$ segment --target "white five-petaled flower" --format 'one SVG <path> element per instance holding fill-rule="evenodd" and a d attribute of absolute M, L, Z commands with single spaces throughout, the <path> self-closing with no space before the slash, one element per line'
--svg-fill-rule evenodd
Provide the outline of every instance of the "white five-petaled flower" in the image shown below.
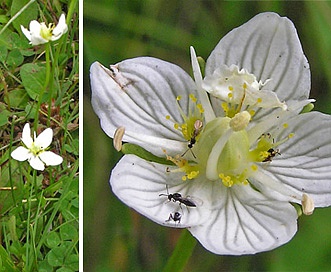
<path fill-rule="evenodd" d="M 273 249 L 289 241 L 296 232 L 298 214 L 292 203 L 301 204 L 304 214 L 311 214 L 315 207 L 331 206 L 331 117 L 318 112 L 299 113 L 313 100 L 309 99 L 310 83 L 310 70 L 294 26 L 290 20 L 273 13 L 262 13 L 229 33 L 221 40 L 206 61 L 205 78 L 202 77 L 194 50 L 190 48 L 194 79 L 177 66 L 155 58 L 143 57 L 126 60 L 107 69 L 96 61 L 91 67 L 92 105 L 100 119 L 102 128 L 110 137 L 114 137 L 117 128 L 121 128 L 123 141 L 138 145 L 154 155 L 167 158 L 173 164 L 169 166 L 133 155 L 125 155 L 112 171 L 110 182 L 114 193 L 126 204 L 157 223 L 168 226 L 186 228 L 198 239 L 203 246 L 214 253 L 238 255 L 254 253 Z"/>
<path fill-rule="evenodd" d="M 27 38 L 30 42 L 30 44 L 35 45 L 43 44 L 48 42 L 58 40 L 61 36 L 67 32 L 68 28 L 68 27 L 65 21 L 65 16 L 66 15 L 62 14 L 59 19 L 59 23 L 55 26 L 52 22 L 47 27 L 44 22 L 40 23 L 39 22 L 35 20 L 31 21 L 29 26 L 30 30 L 27 29 L 21 25 L 21 29 L 23 33 Z"/>
<path fill-rule="evenodd" d="M 21 146 L 15 149 L 11 154 L 12 158 L 19 161 L 23 161 L 28 160 L 32 168 L 43 171 L 45 169 L 45 165 L 51 165 L 53 166 L 61 164 L 63 160 L 62 157 L 50 151 L 46 150 L 52 142 L 53 134 L 52 129 L 48 128 L 46 129 L 36 137 L 36 135 L 34 132 L 34 138 L 31 137 L 30 124 L 26 123 L 23 129 L 22 136 L 21 140 L 26 147 Z"/>

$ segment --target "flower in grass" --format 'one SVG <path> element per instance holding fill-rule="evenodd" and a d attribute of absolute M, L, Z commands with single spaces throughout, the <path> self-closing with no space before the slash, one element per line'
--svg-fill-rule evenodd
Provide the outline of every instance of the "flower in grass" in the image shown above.
<path fill-rule="evenodd" d="M 25 35 L 32 45 L 37 45 L 46 43 L 50 41 L 54 41 L 59 39 L 62 35 L 66 33 L 68 29 L 68 27 L 65 21 L 65 16 L 66 15 L 62 14 L 59 19 L 59 21 L 57 25 L 55 27 L 55 23 L 50 23 L 47 27 L 44 22 L 40 23 L 39 22 L 35 20 L 31 21 L 29 26 L 30 30 L 27 29 L 21 25 L 21 29 L 24 35 Z"/>
<path fill-rule="evenodd" d="M 142 57 L 126 60 L 106 68 L 96 61 L 91 67 L 92 105 L 100 119 L 102 128 L 110 137 L 114 137 L 117 127 L 116 142 L 123 141 L 140 146 L 154 156 L 165 157 L 169 166 L 137 152 L 126 153 L 113 170 L 110 179 L 112 190 L 123 202 L 145 216 L 162 225 L 188 229 L 206 249 L 218 254 L 242 255 L 271 250 L 289 241 L 297 231 L 297 221 L 300 204 L 304 214 L 311 214 L 315 207 L 331 206 L 331 116 L 316 112 L 302 112 L 315 100 L 309 99 L 310 83 L 310 71 L 295 28 L 291 21 L 274 13 L 262 13 L 229 33 L 220 41 L 207 60 L 203 79 L 193 47 L 191 53 L 194 80 L 178 66 L 151 57 Z"/>
<path fill-rule="evenodd" d="M 17 148 L 11 153 L 12 158 L 19 161 L 23 161 L 28 160 L 32 168 L 43 171 L 45 169 L 45 165 L 51 165 L 53 166 L 61 164 L 63 160 L 62 157 L 52 152 L 47 150 L 52 141 L 53 133 L 52 129 L 48 128 L 46 129 L 36 137 L 36 135 L 34 132 L 34 138 L 31 137 L 30 124 L 26 123 L 23 129 L 22 135 L 21 139 L 24 145 Z"/>

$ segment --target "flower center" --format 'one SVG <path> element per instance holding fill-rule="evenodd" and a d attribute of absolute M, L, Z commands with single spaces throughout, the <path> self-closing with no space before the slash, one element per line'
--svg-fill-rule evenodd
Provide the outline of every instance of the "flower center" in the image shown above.
<path fill-rule="evenodd" d="M 180 97 L 177 98 L 178 107 L 184 123 L 174 122 L 175 129 L 181 131 L 184 139 L 188 142 L 188 148 L 183 154 L 179 154 L 174 157 L 166 155 L 168 160 L 172 161 L 178 168 L 167 170 L 171 172 L 183 172 L 182 180 L 189 180 L 201 177 L 205 180 L 216 181 L 221 181 L 224 186 L 230 187 L 236 184 L 247 185 L 251 176 L 257 171 L 260 163 L 270 163 L 275 156 L 280 155 L 280 151 L 276 148 L 293 135 L 293 134 L 275 143 L 274 139 L 270 133 L 263 132 L 256 137 L 252 137 L 248 129 L 250 123 L 254 118 L 255 112 L 262 108 L 278 108 L 277 116 L 286 109 L 286 104 L 279 101 L 275 93 L 260 90 L 267 83 L 258 82 L 255 76 L 243 69 L 239 70 L 237 66 L 233 65 L 230 67 L 224 66 L 217 70 L 212 76 L 206 77 L 202 85 L 205 90 L 218 101 L 224 112 L 225 117 L 217 117 L 205 123 L 203 106 L 198 103 L 194 95 L 190 94 L 190 104 L 187 116 L 179 105 Z M 170 115 L 165 118 L 171 120 Z"/>
<path fill-rule="evenodd" d="M 31 153 L 35 156 L 38 156 L 41 152 L 42 154 L 43 149 L 38 145 L 37 145 L 33 142 L 30 148 L 29 149 Z"/>
<path fill-rule="evenodd" d="M 54 30 L 55 26 L 53 23 L 50 23 L 48 27 L 46 25 L 43 21 L 41 24 L 40 32 L 40 36 L 44 39 L 48 41 L 51 40 L 52 36 L 53 28 Z"/>

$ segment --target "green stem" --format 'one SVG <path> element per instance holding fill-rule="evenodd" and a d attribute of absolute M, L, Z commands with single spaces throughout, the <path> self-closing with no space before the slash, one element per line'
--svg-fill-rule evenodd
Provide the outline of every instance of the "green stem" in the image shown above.
<path fill-rule="evenodd" d="M 49 81 L 51 72 L 50 53 L 50 45 L 51 44 L 47 43 L 45 45 L 45 49 L 46 67 L 46 76 L 44 85 L 39 95 L 36 111 L 35 116 L 34 131 L 37 131 L 38 120 L 39 112 L 42 101 L 43 96 L 49 84 Z"/>
<path fill-rule="evenodd" d="M 194 249 L 197 242 L 195 238 L 190 234 L 188 230 L 184 229 L 179 239 L 172 255 L 168 261 L 163 271 L 164 272 L 170 272 L 183 271 L 184 268 L 192 254 Z"/>

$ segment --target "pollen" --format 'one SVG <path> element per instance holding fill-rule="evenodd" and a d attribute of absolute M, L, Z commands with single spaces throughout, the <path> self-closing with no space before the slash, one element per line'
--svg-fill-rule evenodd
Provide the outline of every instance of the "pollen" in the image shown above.
<path fill-rule="evenodd" d="M 223 185 L 227 187 L 232 187 L 234 183 L 234 182 L 231 177 L 232 176 L 225 176 L 222 172 L 221 174 L 220 172 L 219 177 L 222 181 Z"/>

